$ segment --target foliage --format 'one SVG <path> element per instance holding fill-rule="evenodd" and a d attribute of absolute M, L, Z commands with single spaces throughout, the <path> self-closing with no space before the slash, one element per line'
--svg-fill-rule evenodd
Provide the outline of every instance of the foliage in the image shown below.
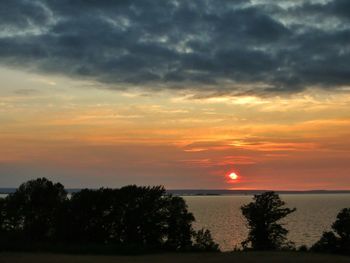
<path fill-rule="evenodd" d="M 343 208 L 338 214 L 336 220 L 332 225 L 332 231 L 328 232 L 324 232 L 320 240 L 313 245 L 311 250 L 319 252 L 338 253 L 350 254 L 350 208 Z"/>
<path fill-rule="evenodd" d="M 100 251 L 104 249 L 109 253 L 113 247 L 115 252 L 132 251 L 142 251 L 171 250 L 195 250 L 193 241 L 195 233 L 192 227 L 194 217 L 188 210 L 184 199 L 167 194 L 164 188 L 160 186 L 150 187 L 139 187 L 134 185 L 123 187 L 119 189 L 107 189 L 103 188 L 96 190 L 85 189 L 73 194 L 71 198 L 67 198 L 67 193 L 61 184 L 54 184 L 45 178 L 41 178 L 23 183 L 16 192 L 0 200 L 0 242 L 2 247 L 23 249 L 28 248 L 49 249 L 62 248 L 63 252 L 76 248 L 80 251 L 84 251 L 84 248 L 90 248 L 95 251 Z M 200 240 L 202 248 L 215 245 L 210 243 L 208 232 L 203 234 Z"/>
<path fill-rule="evenodd" d="M 187 206 L 183 198 L 177 197 L 167 196 L 167 206 L 168 208 L 166 229 L 168 234 L 166 239 L 165 246 L 173 250 L 189 250 L 192 246 L 192 235 L 193 231 L 192 227 L 192 223 L 195 219 L 192 213 L 188 213 Z"/>
<path fill-rule="evenodd" d="M 217 252 L 219 251 L 219 246 L 213 240 L 210 231 L 205 229 L 202 229 L 194 233 L 194 248 L 198 251 Z"/>
<path fill-rule="evenodd" d="M 329 231 L 330 232 L 324 232 L 322 236 L 319 241 L 316 242 L 311 248 L 312 251 L 321 252 L 325 252 L 329 253 L 334 252 L 337 250 L 338 244 L 338 239 L 334 233 Z"/>
<path fill-rule="evenodd" d="M 48 242 L 56 240 L 59 234 L 58 229 L 60 214 L 67 199 L 67 194 L 64 188 L 61 184 L 55 184 L 44 178 L 29 181 L 21 185 L 15 193 L 9 195 L 2 201 L 1 210 L 0 229 L 4 236 L 10 239 L 16 239 L 22 242 Z"/>
<path fill-rule="evenodd" d="M 242 242 L 242 246 L 244 249 L 263 250 L 272 250 L 290 248 L 293 244 L 286 241 L 286 236 L 289 231 L 277 222 L 296 210 L 284 207 L 285 204 L 275 192 L 265 192 L 265 193 L 253 196 L 255 201 L 241 207 L 242 214 L 246 218 L 249 230 L 248 238 Z"/>

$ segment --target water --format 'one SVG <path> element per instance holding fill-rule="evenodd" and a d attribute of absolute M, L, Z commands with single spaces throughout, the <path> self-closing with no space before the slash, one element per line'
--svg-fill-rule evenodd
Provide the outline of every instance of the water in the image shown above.
<path fill-rule="evenodd" d="M 286 219 L 282 221 L 289 232 L 288 238 L 298 246 L 305 244 L 309 246 L 315 243 L 320 237 L 324 231 L 330 230 L 331 224 L 335 221 L 337 213 L 343 208 L 350 207 L 350 194 L 293 194 L 291 195 L 280 195 L 288 207 L 296 207 L 297 211 L 289 215 Z M 241 214 L 240 207 L 244 204 L 248 203 L 252 200 L 252 196 L 186 196 L 185 198 L 190 210 L 196 218 L 195 228 L 198 229 L 203 227 L 210 230 L 214 239 L 220 246 L 223 251 L 231 250 L 242 241 L 246 238 L 248 231 L 246 227 L 244 219 Z"/>

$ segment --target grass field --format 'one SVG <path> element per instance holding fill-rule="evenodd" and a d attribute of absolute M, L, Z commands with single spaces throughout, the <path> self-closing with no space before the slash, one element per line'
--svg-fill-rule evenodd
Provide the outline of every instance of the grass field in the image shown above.
<path fill-rule="evenodd" d="M 134 263 L 132 262 L 139 263 L 147 262 L 154 263 L 233 263 L 253 263 L 257 262 L 262 263 L 278 263 L 276 262 L 290 263 L 294 262 L 301 263 L 341 263 L 350 262 L 350 257 L 346 257 L 330 255 L 284 252 L 249 252 L 247 253 L 239 252 L 233 253 L 198 254 L 164 254 L 135 256 L 107 256 L 85 255 L 75 255 L 23 253 L 0 253 L 0 262 L 3 263 Z"/>

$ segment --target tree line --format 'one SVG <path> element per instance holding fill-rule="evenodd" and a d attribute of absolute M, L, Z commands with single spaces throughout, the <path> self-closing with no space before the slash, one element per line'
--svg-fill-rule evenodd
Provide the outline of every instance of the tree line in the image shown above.
<path fill-rule="evenodd" d="M 142 252 L 163 250 L 182 251 L 218 251 L 218 245 L 212 241 L 210 232 L 206 230 L 194 231 L 192 224 L 195 218 L 188 210 L 184 199 L 167 194 L 164 188 L 160 186 L 150 187 L 127 186 L 119 189 L 107 189 L 103 188 L 96 190 L 85 189 L 75 193 L 69 199 L 67 192 L 59 182 L 55 184 L 45 178 L 41 178 L 23 183 L 15 192 L 0 200 L 0 244 L 2 249 L 49 249 L 62 248 L 66 250 L 78 251 L 82 252 L 86 249 L 90 251 L 133 252 L 141 251 Z"/>
<path fill-rule="evenodd" d="M 114 253 L 140 253 L 160 251 L 219 251 L 219 246 L 213 241 L 210 231 L 205 229 L 195 231 L 193 227 L 194 217 L 189 211 L 183 198 L 167 194 L 164 188 L 160 186 L 150 187 L 141 187 L 133 185 L 115 189 L 102 188 L 97 190 L 85 189 L 75 193 L 69 198 L 67 192 L 60 183 L 54 183 L 45 178 L 39 178 L 22 184 L 16 191 L 4 198 L 0 198 L 0 250 L 57 250 L 65 252 Z M 288 208 L 275 192 L 265 192 L 254 197 L 252 202 L 241 207 L 241 211 L 246 220 L 249 231 L 247 239 L 242 242 L 240 250 L 296 250 L 294 244 L 287 240 L 288 231 L 279 221 L 296 210 L 295 208 Z M 320 240 L 311 247 L 310 251 L 350 254 L 350 208 L 345 208 L 338 215 L 332 226 L 332 231 L 324 232 Z M 308 250 L 304 245 L 299 250 Z"/>

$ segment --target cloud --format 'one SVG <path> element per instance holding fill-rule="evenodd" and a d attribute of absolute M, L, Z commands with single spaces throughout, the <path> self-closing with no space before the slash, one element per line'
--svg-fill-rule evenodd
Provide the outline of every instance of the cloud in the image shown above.
<path fill-rule="evenodd" d="M 259 95 L 280 92 L 298 92 L 310 87 L 316 86 L 331 90 L 350 85 L 350 48 L 348 44 L 350 39 L 349 3 L 345 0 L 322 1 L 278 1 L 266 0 L 238 1 L 188 0 L 141 1 L 123 0 L 119 1 L 105 0 L 74 1 L 62 0 L 9 0 L 0 2 L 0 56 L 0 63 L 5 66 L 19 68 L 47 74 L 62 74 L 77 78 L 90 79 L 101 83 L 112 89 L 131 86 L 141 87 L 145 89 L 189 89 L 196 91 L 205 91 L 235 93 L 247 92 Z"/>

